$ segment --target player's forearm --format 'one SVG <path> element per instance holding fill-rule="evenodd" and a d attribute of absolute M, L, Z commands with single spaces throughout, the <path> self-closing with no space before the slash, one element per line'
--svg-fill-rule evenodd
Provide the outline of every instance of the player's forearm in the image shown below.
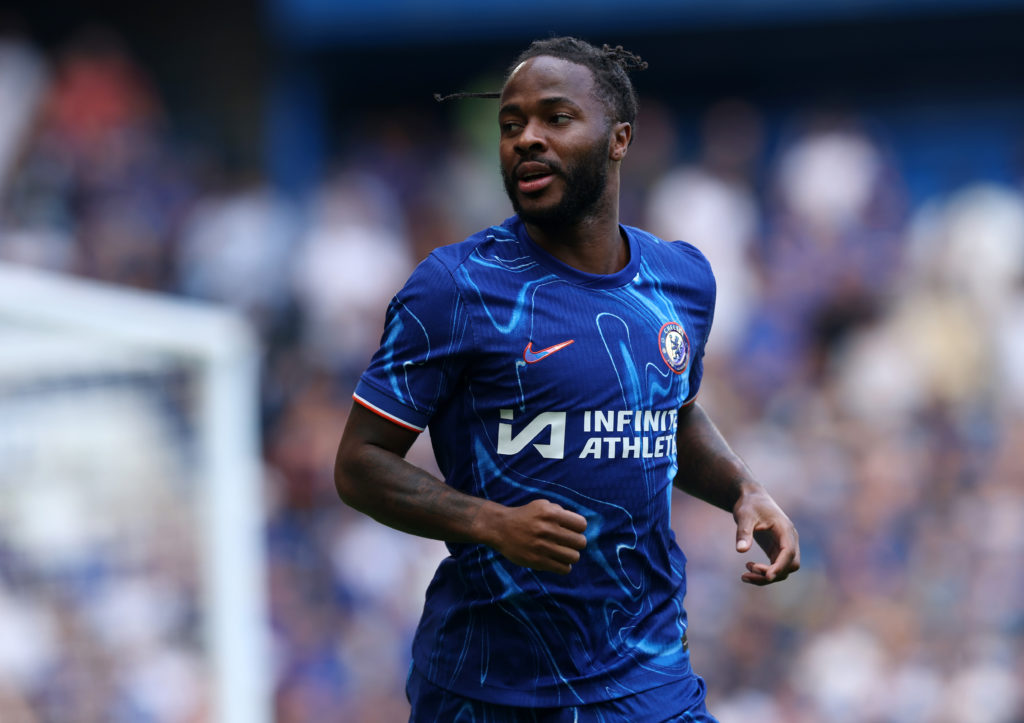
<path fill-rule="evenodd" d="M 756 481 L 747 465 L 736 455 L 715 425 L 699 405 L 694 404 L 692 408 L 679 415 L 677 433 L 677 457 L 678 469 L 674 482 L 675 486 L 691 495 L 730 512 L 744 494 L 763 492 L 763 487 Z"/>
<path fill-rule="evenodd" d="M 384 524 L 410 534 L 452 542 L 489 542 L 487 517 L 495 503 L 461 493 L 394 453 L 371 444 L 364 444 L 354 453 L 338 457 L 335 467 L 335 484 L 340 497 L 345 503 Z"/>

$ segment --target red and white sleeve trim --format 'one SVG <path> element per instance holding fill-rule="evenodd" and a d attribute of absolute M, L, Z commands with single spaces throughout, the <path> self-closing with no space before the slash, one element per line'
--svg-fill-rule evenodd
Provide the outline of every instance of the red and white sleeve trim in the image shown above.
<path fill-rule="evenodd" d="M 378 415 L 402 427 L 419 433 L 424 431 L 424 427 L 417 426 L 399 418 L 374 405 L 357 394 L 353 394 L 353 399 L 364 407 Z"/>

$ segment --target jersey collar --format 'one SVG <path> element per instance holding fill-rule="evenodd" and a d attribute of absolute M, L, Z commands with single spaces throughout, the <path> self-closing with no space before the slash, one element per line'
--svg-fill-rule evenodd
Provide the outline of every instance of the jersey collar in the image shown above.
<path fill-rule="evenodd" d="M 527 232 L 525 225 L 518 216 L 512 216 L 501 225 L 513 233 L 534 260 L 548 270 L 569 283 L 590 288 L 607 289 L 621 287 L 631 282 L 638 274 L 640 267 L 640 247 L 631 228 L 620 225 L 620 230 L 624 233 L 629 245 L 629 261 L 623 269 L 611 274 L 594 274 L 582 271 L 566 264 L 550 254 L 534 242 Z"/>

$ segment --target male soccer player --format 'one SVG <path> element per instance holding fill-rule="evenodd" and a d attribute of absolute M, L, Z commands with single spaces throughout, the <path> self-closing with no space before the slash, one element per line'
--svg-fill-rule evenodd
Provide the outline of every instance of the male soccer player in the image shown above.
<path fill-rule="evenodd" d="M 356 388 L 353 409 L 339 446 L 335 477 L 342 500 L 394 529 L 446 541 L 451 554 L 441 563 L 429 588 L 415 640 L 407 689 L 414 722 L 623 721 L 715 721 L 704 708 L 705 684 L 690 668 L 686 634 L 684 557 L 670 528 L 670 498 L 673 485 L 734 514 L 737 551 L 747 552 L 756 538 L 769 562 L 748 562 L 742 580 L 760 586 L 784 579 L 799 567 L 797 533 L 788 518 L 735 455 L 696 401 L 714 305 L 715 283 L 704 255 L 684 242 L 666 242 L 619 222 L 619 171 L 632 139 L 637 103 L 627 72 L 642 61 L 620 48 L 597 48 L 572 37 L 535 41 L 514 63 L 499 98 L 500 169 L 516 215 L 457 244 L 438 248 L 420 265 L 390 304 L 381 345 Z M 443 482 L 403 460 L 415 436 L 428 426 Z"/>

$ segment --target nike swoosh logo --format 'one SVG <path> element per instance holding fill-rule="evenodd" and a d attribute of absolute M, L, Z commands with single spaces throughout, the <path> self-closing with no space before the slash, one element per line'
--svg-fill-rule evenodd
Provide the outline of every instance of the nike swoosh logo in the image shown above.
<path fill-rule="evenodd" d="M 568 340 L 535 352 L 532 347 L 532 341 L 528 343 L 524 351 L 524 360 L 529 364 L 535 363 L 568 346 L 574 342 L 574 340 Z"/>

